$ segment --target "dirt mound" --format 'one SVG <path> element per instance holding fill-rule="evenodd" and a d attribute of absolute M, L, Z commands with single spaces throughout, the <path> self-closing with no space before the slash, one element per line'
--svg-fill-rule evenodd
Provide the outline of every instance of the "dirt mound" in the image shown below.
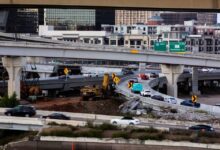
<path fill-rule="evenodd" d="M 79 97 L 76 97 L 72 98 L 56 98 L 52 100 L 44 101 L 40 101 L 33 105 L 38 109 L 44 110 L 59 111 L 71 112 L 86 113 L 103 114 L 110 115 L 117 115 L 119 114 L 119 110 L 118 108 L 119 106 L 122 102 L 118 100 L 112 99 L 101 100 L 95 101 L 81 101 L 81 98 Z"/>

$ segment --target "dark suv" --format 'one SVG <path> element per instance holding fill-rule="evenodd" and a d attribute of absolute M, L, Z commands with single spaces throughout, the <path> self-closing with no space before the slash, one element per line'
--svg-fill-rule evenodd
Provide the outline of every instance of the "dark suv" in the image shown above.
<path fill-rule="evenodd" d="M 36 115 L 36 111 L 34 107 L 33 106 L 23 105 L 19 105 L 13 108 L 9 109 L 6 110 L 5 115 L 10 116 L 23 116 L 28 117 Z"/>
<path fill-rule="evenodd" d="M 200 131 L 206 131 L 213 132 L 214 130 L 211 126 L 207 125 L 197 125 L 189 127 L 189 130 Z"/>
<path fill-rule="evenodd" d="M 200 103 L 195 103 L 197 102 L 193 103 L 192 100 L 185 100 L 181 102 L 180 105 L 188 106 L 198 108 L 200 107 Z"/>

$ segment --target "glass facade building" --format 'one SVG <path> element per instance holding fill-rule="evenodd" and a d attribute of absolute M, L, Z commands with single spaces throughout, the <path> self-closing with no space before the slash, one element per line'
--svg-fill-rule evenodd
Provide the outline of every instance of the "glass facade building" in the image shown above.
<path fill-rule="evenodd" d="M 77 28 L 84 27 L 92 28 L 95 27 L 95 13 L 96 13 L 95 9 L 45 9 L 45 25 L 52 25 L 54 26 L 56 30 L 77 30 Z"/>
<path fill-rule="evenodd" d="M 45 9 L 44 14 L 44 19 L 45 25 L 53 25 L 55 28 L 55 30 L 101 30 L 101 24 L 112 24 L 112 26 L 115 22 L 115 12 L 114 10 L 106 9 L 108 10 L 100 9 Z"/>

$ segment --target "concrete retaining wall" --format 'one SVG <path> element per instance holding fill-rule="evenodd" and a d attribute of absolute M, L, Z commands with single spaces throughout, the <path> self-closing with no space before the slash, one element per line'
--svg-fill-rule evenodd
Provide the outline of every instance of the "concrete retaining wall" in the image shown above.
<path fill-rule="evenodd" d="M 43 141 L 58 141 L 75 142 L 85 142 L 100 143 L 123 144 L 134 144 L 151 145 L 170 146 L 187 147 L 205 148 L 208 149 L 220 149 L 220 144 L 203 144 L 199 143 L 183 142 L 165 141 L 154 141 L 152 140 L 142 141 L 134 139 L 130 140 L 120 139 L 111 139 L 105 138 L 107 139 L 89 138 L 69 138 L 63 137 L 65 138 L 59 137 L 41 137 L 40 140 Z"/>

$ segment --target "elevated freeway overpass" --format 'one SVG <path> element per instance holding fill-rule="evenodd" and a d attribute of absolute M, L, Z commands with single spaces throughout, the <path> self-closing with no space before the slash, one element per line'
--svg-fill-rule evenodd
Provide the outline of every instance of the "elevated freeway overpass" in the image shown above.
<path fill-rule="evenodd" d="M 220 68 L 220 56 L 216 55 L 208 54 L 198 54 L 200 53 L 192 54 L 181 54 L 171 53 L 157 52 L 149 50 L 133 50 L 130 48 L 121 47 L 107 46 L 100 46 L 88 44 L 82 44 L 78 43 L 70 44 L 51 44 L 39 43 L 17 42 L 2 42 L 0 45 L 0 56 L 8 56 L 12 57 L 16 56 L 23 57 L 42 57 L 65 58 L 75 58 L 101 60 L 115 60 L 124 61 L 143 62 L 147 62 L 163 64 L 168 64 L 183 65 L 192 66 L 213 67 Z"/>
<path fill-rule="evenodd" d="M 161 65 L 162 71 L 167 78 L 168 82 L 168 92 L 170 95 L 177 96 L 177 81 L 179 76 L 183 71 L 183 65 L 192 66 L 213 67 L 220 68 L 220 56 L 216 55 L 206 54 L 182 54 L 168 53 L 158 52 L 147 50 L 143 50 L 133 49 L 122 47 L 104 46 L 100 46 L 88 44 L 75 43 L 71 44 L 51 44 L 39 43 L 17 42 L 0 42 L 0 56 L 3 56 L 3 64 L 7 70 L 9 74 L 8 90 L 10 96 L 15 90 L 20 98 L 20 76 L 22 68 L 25 64 L 25 57 L 42 57 L 65 58 L 78 58 L 83 59 L 106 60 L 110 60 L 129 61 L 145 63 L 147 62 L 163 64 Z M 193 79 L 192 81 L 196 84 L 198 84 L 198 71 L 197 73 L 193 73 Z M 194 90 L 198 89 L 198 85 L 196 85 Z M 192 71 L 196 72 L 196 70 Z"/>
<path fill-rule="evenodd" d="M 81 7 L 92 8 L 96 7 L 111 8 L 118 8 L 135 9 L 140 8 L 144 9 L 148 8 L 159 9 L 172 9 L 203 10 L 218 10 L 220 7 L 220 0 L 168 0 L 118 0 L 91 0 L 61 0 L 63 1 L 57 0 L 1 0 L 0 2 L 0 6 L 5 7 L 5 6 L 10 7 L 19 7 L 17 6 L 24 7 L 54 7 Z"/>

